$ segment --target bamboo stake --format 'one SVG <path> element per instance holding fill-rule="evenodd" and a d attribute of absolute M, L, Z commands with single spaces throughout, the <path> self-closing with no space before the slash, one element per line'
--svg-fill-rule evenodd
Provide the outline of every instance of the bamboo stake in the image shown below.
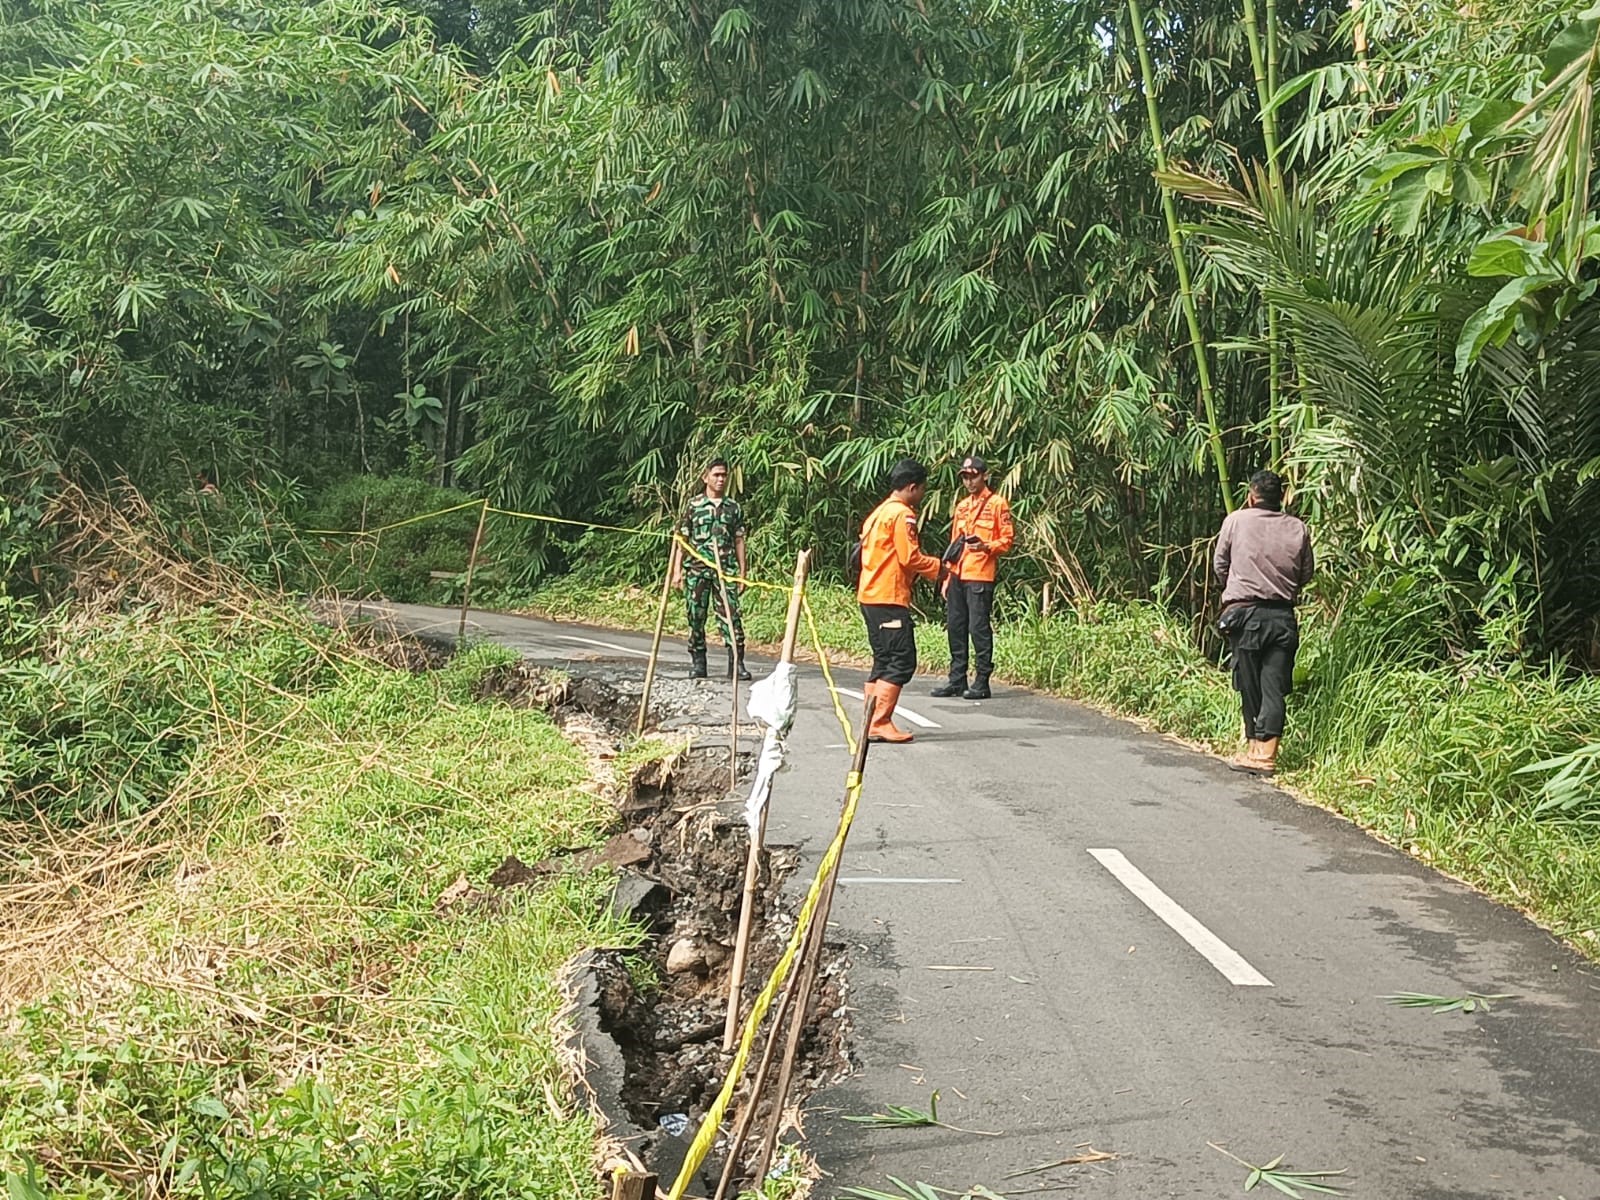
<path fill-rule="evenodd" d="M 1205 343 L 1199 324 L 1192 286 L 1171 189 L 1162 184 L 1160 190 L 1170 249 L 1179 282 L 1182 306 L 1191 342 L 1208 428 L 1208 440 L 1217 472 L 1225 509 L 1231 512 L 1235 506 L 1216 407 Z M 1142 11 L 1137 0 L 1128 0 L 1133 35 L 1140 67 L 1148 120 L 1158 172 L 1165 173 L 1167 165 L 1160 119 L 1154 91 L 1154 74 L 1146 41 Z"/>
<path fill-rule="evenodd" d="M 489 507 L 489 503 L 486 498 L 482 503 L 479 519 L 472 543 L 464 584 L 462 605 L 457 640 L 458 649 L 464 644 L 466 624 L 472 583 L 479 552 L 480 544 Z"/>
<path fill-rule="evenodd" d="M 784 1110 L 799 1046 L 804 1030 L 812 992 L 825 947 L 826 929 L 838 876 L 842 853 L 823 885 L 813 917 L 815 934 L 809 943 L 796 990 L 797 1004 L 791 1015 L 787 1041 L 774 1096 L 771 1120 L 763 1138 L 753 1179 L 763 1181 L 768 1171 L 782 1123 Z M 851 771 L 858 780 L 864 772 L 869 739 L 868 734 L 876 705 L 876 697 L 868 697 Z"/>
<path fill-rule="evenodd" d="M 656 617 L 651 650 L 647 666 L 636 724 L 636 734 L 643 734 L 647 719 L 648 707 L 657 668 L 665 618 L 670 596 L 672 577 L 681 550 L 673 540 L 669 554 L 668 565 L 663 579 Z"/>
<path fill-rule="evenodd" d="M 723 1045 L 724 1052 L 732 1052 L 738 1035 L 741 993 L 747 956 L 767 820 L 767 808 L 763 807 L 758 820 L 758 827 L 749 843 L 738 929 L 730 969 L 728 1002 Z M 797 555 L 779 663 L 792 664 L 797 636 L 802 597 L 809 564 L 810 551 L 802 550 Z"/>
<path fill-rule="evenodd" d="M 723 606 L 728 655 L 731 666 L 730 770 L 729 785 L 731 791 L 738 785 L 738 724 L 739 688 L 738 669 L 743 662 L 736 649 L 736 639 L 727 579 L 720 548 L 715 549 L 717 572 Z"/>
<path fill-rule="evenodd" d="M 612 1200 L 655 1200 L 658 1186 L 658 1177 L 654 1174 L 618 1170 L 613 1177 Z"/>
<path fill-rule="evenodd" d="M 771 1067 L 776 1049 L 797 990 L 798 976 L 791 975 L 784 988 L 772 1016 L 760 1062 L 748 1088 L 745 1107 L 741 1113 L 729 1146 L 723 1170 L 713 1200 L 724 1200 L 758 1110 L 762 1091 Z M 809 955 L 811 942 L 819 928 L 814 920 L 807 933 L 801 952 L 802 959 Z"/>

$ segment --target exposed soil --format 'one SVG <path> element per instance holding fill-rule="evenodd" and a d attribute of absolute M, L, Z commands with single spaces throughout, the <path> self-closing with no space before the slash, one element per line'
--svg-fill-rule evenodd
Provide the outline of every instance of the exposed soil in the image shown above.
<path fill-rule="evenodd" d="M 733 1056 L 722 1051 L 729 973 L 739 914 L 748 844 L 741 797 L 730 795 L 726 685 L 712 681 L 658 680 L 652 693 L 651 724 L 691 738 L 687 751 L 636 769 L 614 798 L 625 827 L 602 847 L 528 865 L 509 857 L 487 882 L 501 888 L 534 883 L 572 862 L 613 864 L 620 871 L 616 903 L 647 925 L 651 939 L 640 950 L 601 950 L 585 960 L 596 986 L 599 1025 L 620 1050 L 624 1068 L 618 1099 L 628 1121 L 644 1133 L 637 1150 L 648 1165 L 670 1178 L 693 1131 L 723 1082 Z M 599 762 L 617 757 L 636 717 L 641 681 L 622 667 L 593 663 L 590 675 L 568 676 L 519 663 L 491 672 L 479 687 L 483 697 L 544 708 Z M 845 964 L 842 957 L 825 963 L 790 1097 L 791 1104 L 848 1068 Z M 758 893 L 743 996 L 746 1007 L 764 983 L 795 925 L 781 887 L 799 859 L 792 847 L 768 847 Z M 740 765 L 751 766 L 760 735 L 754 725 L 740 729 Z"/>

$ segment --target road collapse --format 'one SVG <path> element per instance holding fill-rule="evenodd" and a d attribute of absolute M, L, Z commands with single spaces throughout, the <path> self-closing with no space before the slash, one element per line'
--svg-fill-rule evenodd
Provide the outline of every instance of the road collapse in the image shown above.
<path fill-rule="evenodd" d="M 734 1061 L 723 1045 L 730 971 L 743 894 L 749 837 L 739 797 L 729 795 L 729 733 L 722 689 L 677 679 L 655 679 L 649 705 L 649 724 L 683 747 L 617 771 L 627 755 L 642 684 L 627 667 L 598 663 L 574 664 L 581 674 L 569 676 L 518 662 L 488 673 L 478 688 L 482 698 L 543 708 L 590 757 L 595 779 L 611 790 L 622 827 L 602 846 L 533 865 L 508 858 L 488 881 L 493 886 L 531 886 L 561 870 L 608 865 L 618 872 L 613 909 L 636 920 L 647 933 L 643 946 L 589 951 L 567 966 L 563 981 L 571 1027 L 565 1055 L 575 1083 L 601 1122 L 603 1167 L 629 1166 L 671 1181 L 678 1173 L 693 1135 Z M 849 1071 L 846 961 L 831 949 L 821 960 L 809 1022 L 800 1040 L 789 1104 Z M 799 861 L 793 847 L 769 845 L 753 897 L 752 929 L 744 977 L 744 1004 L 771 971 L 794 928 L 795 914 L 782 889 Z M 729 1146 L 724 1133 L 696 1178 L 696 1193 L 714 1194 Z M 751 724 L 737 758 L 740 776 L 752 772 L 761 736 Z M 742 1164 L 727 1174 L 730 1196 L 748 1168 Z M 757 1104 L 757 1125 L 771 1123 L 772 1114 Z M 745 1149 L 753 1156 L 761 1151 L 755 1138 Z"/>

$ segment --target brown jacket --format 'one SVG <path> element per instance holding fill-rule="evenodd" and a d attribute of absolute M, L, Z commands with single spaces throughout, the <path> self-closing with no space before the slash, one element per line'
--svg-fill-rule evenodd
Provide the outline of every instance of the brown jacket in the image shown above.
<path fill-rule="evenodd" d="M 1221 600 L 1224 606 L 1240 602 L 1263 601 L 1294 604 L 1314 573 L 1314 557 L 1309 534 L 1303 521 L 1288 514 L 1263 507 L 1248 507 L 1231 512 L 1223 522 L 1214 555 L 1215 574 L 1223 589 Z"/>

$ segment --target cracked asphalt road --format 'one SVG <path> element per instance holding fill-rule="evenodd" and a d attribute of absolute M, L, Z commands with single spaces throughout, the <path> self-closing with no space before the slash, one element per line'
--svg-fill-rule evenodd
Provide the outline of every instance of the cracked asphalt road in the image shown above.
<path fill-rule="evenodd" d="M 1600 972 L 1521 916 L 1372 839 L 1350 824 L 1170 741 L 1065 701 L 1006 687 L 987 703 L 931 699 L 920 680 L 901 699 L 923 722 L 912 746 L 872 748 L 861 813 L 846 852 L 830 933 L 850 953 L 860 1071 L 810 1100 L 805 1126 L 826 1178 L 813 1193 L 824 1200 L 850 1184 L 888 1190 L 887 1175 L 958 1190 L 977 1184 L 1012 1194 L 1059 1185 L 1051 1194 L 1107 1198 L 1214 1197 L 1240 1193 L 1246 1172 L 1207 1143 L 1249 1160 L 1313 1170 L 1344 1168 L 1351 1195 L 1394 1200 L 1600 1200 Z M 776 782 L 768 836 L 818 858 L 833 829 L 847 758 L 817 670 L 805 667 L 788 771 Z M 475 612 L 470 627 L 541 662 L 574 667 L 586 660 L 643 667 L 649 639 L 634 634 Z M 1514 994 L 1488 1012 L 1443 1014 L 1391 1005 L 1379 997 L 1396 992 Z M 940 1119 L 960 1127 L 871 1130 L 841 1119 L 898 1104 L 924 1109 L 937 1088 Z M 454 611 L 386 606 L 405 625 L 456 628 Z M 1117 1159 L 1015 1175 L 1092 1147 Z M 663 670 L 686 674 L 682 645 L 668 645 Z M 843 669 L 838 682 L 858 692 L 863 674 Z"/>

